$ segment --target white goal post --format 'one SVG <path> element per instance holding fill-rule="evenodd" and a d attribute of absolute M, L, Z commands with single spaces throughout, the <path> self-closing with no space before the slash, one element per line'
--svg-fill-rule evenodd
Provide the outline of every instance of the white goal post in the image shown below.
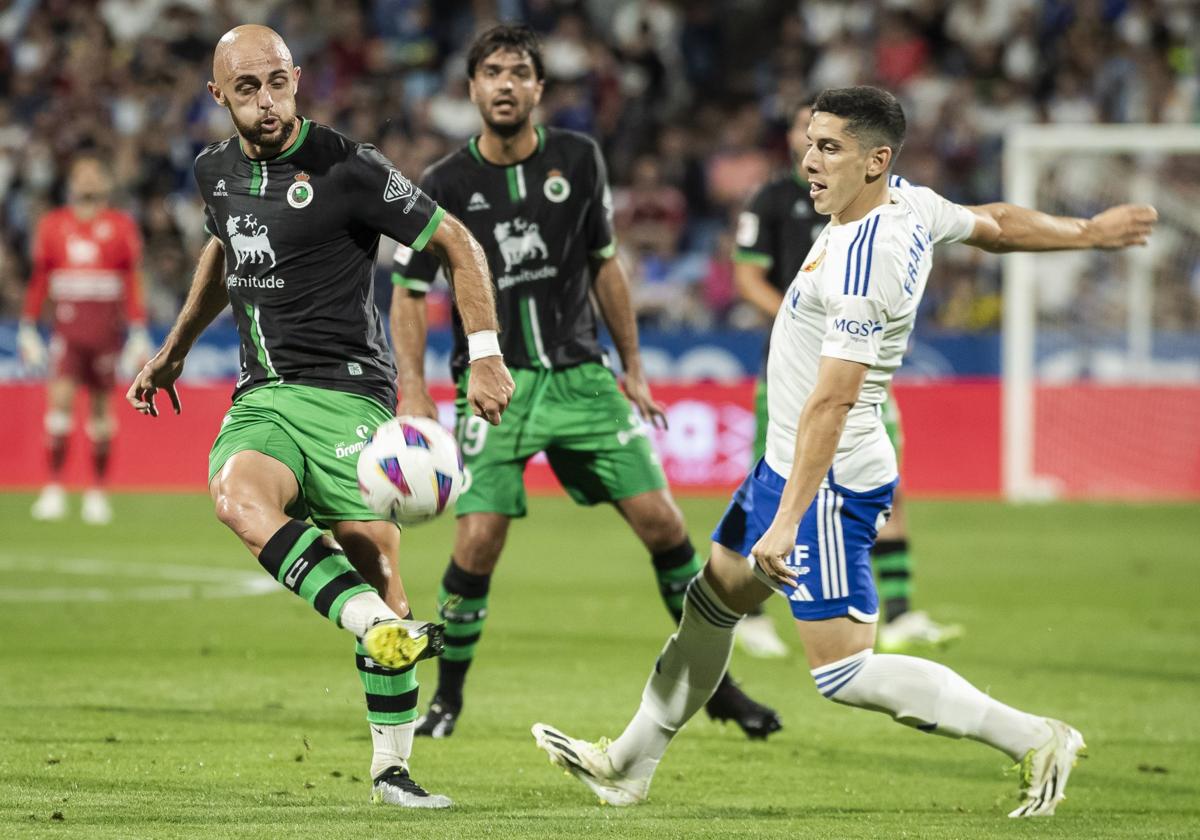
<path fill-rule="evenodd" d="M 1094 265 L 1070 264 L 1079 285 L 1063 280 L 1059 269 L 1068 264 L 1040 254 L 1014 253 L 1003 257 L 1002 411 L 1002 478 L 1005 497 L 1017 501 L 1043 500 L 1064 494 L 1062 478 L 1040 468 L 1048 458 L 1036 454 L 1039 431 L 1052 421 L 1038 415 L 1046 344 L 1066 343 L 1095 355 L 1102 344 L 1106 362 L 1089 361 L 1059 378 L 1101 390 L 1106 386 L 1184 383 L 1185 387 L 1200 386 L 1200 355 L 1193 359 L 1190 340 L 1171 365 L 1154 358 L 1162 300 L 1156 310 L 1155 283 L 1191 271 L 1191 277 L 1172 281 L 1172 289 L 1189 288 L 1200 302 L 1200 126 L 1136 125 L 1019 125 L 1007 129 L 1003 154 L 1004 200 L 1050 212 L 1090 215 L 1107 205 L 1126 201 L 1152 203 L 1160 210 L 1160 224 L 1155 236 L 1167 241 L 1125 251 L 1119 257 L 1099 256 L 1090 259 L 1113 261 Z M 1124 282 L 1118 300 L 1107 283 L 1109 306 L 1100 329 L 1081 324 L 1080 311 L 1096 307 L 1094 300 L 1082 300 L 1098 286 L 1095 275 Z M 1057 284 L 1062 288 L 1058 312 L 1048 315 L 1042 301 L 1040 284 Z M 1101 490 L 1066 490 L 1069 495 L 1123 497 L 1119 476 Z M 1096 434 L 1096 446 L 1103 446 L 1104 432 Z M 1147 495 L 1134 488 L 1132 496 Z"/>

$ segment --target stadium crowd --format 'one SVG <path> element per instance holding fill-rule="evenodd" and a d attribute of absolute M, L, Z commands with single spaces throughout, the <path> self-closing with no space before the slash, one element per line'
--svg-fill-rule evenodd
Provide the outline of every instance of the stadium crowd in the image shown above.
<path fill-rule="evenodd" d="M 898 172 L 959 202 L 980 203 L 1000 198 L 1002 131 L 1013 122 L 1197 122 L 1200 118 L 1200 42 L 1192 0 L 693 0 L 461 0 L 95 0 L 12 0 L 0 12 L 0 314 L 15 318 L 28 274 L 29 236 L 41 213 L 60 201 L 65 167 L 75 152 L 93 149 L 112 164 L 116 204 L 135 213 L 144 232 L 147 303 L 152 321 L 169 321 L 180 306 L 203 234 L 200 205 L 191 173 L 193 157 L 205 144 L 228 135 L 228 119 L 206 92 L 213 43 L 237 22 L 266 22 L 284 34 L 304 72 L 299 97 L 304 115 L 376 143 L 401 169 L 413 175 L 477 131 L 478 113 L 467 97 L 462 49 L 474 32 L 496 19 L 525 21 L 544 38 L 547 80 L 541 121 L 595 135 L 608 156 L 619 239 L 632 275 L 641 320 L 661 327 L 754 326 L 757 317 L 736 302 L 729 256 L 731 222 L 741 204 L 775 167 L 787 166 L 786 123 L 797 102 L 823 87 L 876 82 L 899 94 L 911 126 Z M 998 262 L 965 249 L 950 249 L 936 268 L 926 295 L 924 318 L 948 330 L 994 330 L 1000 313 Z M 1193 323 L 1200 323 L 1200 290 L 1192 290 Z M 449 317 L 443 296 L 433 318 Z M 381 267 L 380 295 L 390 293 Z"/>

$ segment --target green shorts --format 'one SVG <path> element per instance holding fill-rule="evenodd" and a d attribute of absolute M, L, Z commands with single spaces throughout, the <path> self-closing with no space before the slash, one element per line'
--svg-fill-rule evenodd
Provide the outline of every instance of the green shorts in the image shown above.
<path fill-rule="evenodd" d="M 899 407 L 893 394 L 889 390 L 888 397 L 881 406 L 881 415 L 886 431 L 896 453 L 898 463 L 902 461 L 904 438 Z"/>
<path fill-rule="evenodd" d="M 490 426 L 484 419 L 474 416 L 465 398 L 469 371 L 458 380 L 457 417 L 458 438 L 468 477 L 467 488 L 457 500 L 456 515 L 485 512 L 523 518 L 527 509 L 523 476 L 527 460 L 544 450 L 554 473 L 572 499 L 583 505 L 611 502 L 666 487 L 666 479 L 641 419 L 618 387 L 613 373 L 597 362 L 559 370 L 511 369 L 516 391 L 498 426 Z"/>
<path fill-rule="evenodd" d="M 377 427 L 395 415 L 373 399 L 340 391 L 302 385 L 280 384 L 259 387 L 241 395 L 227 412 L 209 455 L 209 482 L 233 454 L 247 450 L 261 452 L 285 464 L 293 472 L 300 487 L 300 498 L 285 512 L 301 520 L 310 514 L 314 522 L 323 526 L 339 521 L 370 521 L 382 518 L 365 506 L 359 491 L 356 471 L 358 454 Z"/>
<path fill-rule="evenodd" d="M 768 411 L 767 388 L 765 374 L 756 380 L 754 395 L 755 429 L 755 435 L 753 447 L 753 459 L 750 470 L 765 456 L 768 421 Z"/>

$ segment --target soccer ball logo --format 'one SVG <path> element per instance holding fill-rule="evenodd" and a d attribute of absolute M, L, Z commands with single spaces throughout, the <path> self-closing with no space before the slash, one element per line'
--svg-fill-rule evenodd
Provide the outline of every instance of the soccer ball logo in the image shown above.
<path fill-rule="evenodd" d="M 463 465 L 454 437 L 436 421 L 425 417 L 403 416 L 388 421 L 381 425 L 360 453 L 357 468 L 359 485 L 364 501 L 371 510 L 402 525 L 418 524 L 436 517 L 456 500 L 464 485 Z"/>

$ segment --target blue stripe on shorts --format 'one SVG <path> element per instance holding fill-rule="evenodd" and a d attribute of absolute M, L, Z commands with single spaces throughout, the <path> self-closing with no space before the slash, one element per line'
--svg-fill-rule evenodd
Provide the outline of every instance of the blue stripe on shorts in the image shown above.
<path fill-rule="evenodd" d="M 879 527 L 890 510 L 895 486 L 895 482 L 870 493 L 849 493 L 834 487 L 820 489 L 800 522 L 796 539 L 796 549 L 789 564 L 799 572 L 796 587 L 772 585 L 788 598 L 793 615 L 800 620 L 816 620 L 847 615 L 862 621 L 874 621 L 878 614 L 878 599 L 869 558 Z M 786 480 L 768 467 L 764 459 L 759 461 L 735 493 L 712 537 L 715 542 L 745 557 L 768 529 L 776 513 Z"/>

